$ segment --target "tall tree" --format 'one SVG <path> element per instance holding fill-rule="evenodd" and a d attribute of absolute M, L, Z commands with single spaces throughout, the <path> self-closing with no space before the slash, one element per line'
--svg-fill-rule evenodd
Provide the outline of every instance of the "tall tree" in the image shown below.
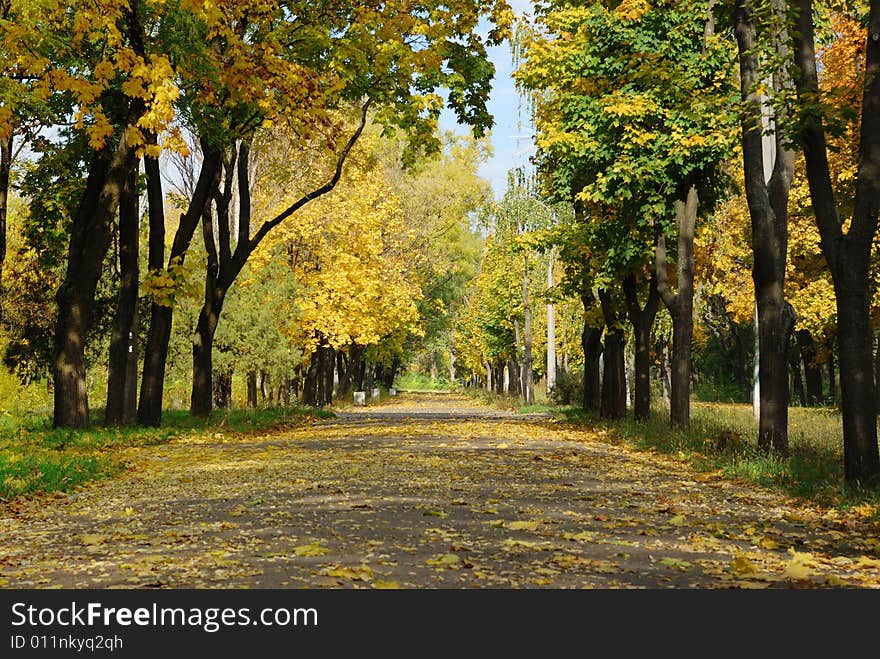
<path fill-rule="evenodd" d="M 796 83 L 799 105 L 795 132 L 804 152 L 811 199 L 821 237 L 821 246 L 833 278 L 838 318 L 838 337 L 844 442 L 844 472 L 847 483 L 858 483 L 875 479 L 880 473 L 880 456 L 878 452 L 876 407 L 872 366 L 873 335 L 870 320 L 870 272 L 871 250 L 876 235 L 880 208 L 880 0 L 871 0 L 867 20 L 859 145 L 859 162 L 851 217 L 842 216 L 833 186 L 828 155 L 826 131 L 830 117 L 825 116 L 816 60 L 815 35 L 812 0 L 799 0 L 790 6 L 798 14 L 795 38 Z"/>
<path fill-rule="evenodd" d="M 782 130 L 775 127 L 785 125 L 786 118 L 782 104 L 775 103 L 770 127 L 764 125 L 768 101 L 762 97 L 760 86 L 779 96 L 791 86 L 784 64 L 770 74 L 769 86 L 761 68 L 755 3 L 750 0 L 736 0 L 733 17 L 739 56 L 740 83 L 744 109 L 741 121 L 743 162 L 746 194 L 752 226 L 753 273 L 758 337 L 759 424 L 758 447 L 784 455 L 788 454 L 788 406 L 789 402 L 788 349 L 795 318 L 792 307 L 784 298 L 788 232 L 788 198 L 794 171 L 794 154 L 787 144 Z M 783 63 L 788 61 L 788 38 L 785 26 L 785 9 L 781 2 L 772 0 L 769 7 L 770 20 L 763 25 L 765 47 L 774 50 Z M 769 155 L 764 134 L 768 130 L 773 134 Z"/>

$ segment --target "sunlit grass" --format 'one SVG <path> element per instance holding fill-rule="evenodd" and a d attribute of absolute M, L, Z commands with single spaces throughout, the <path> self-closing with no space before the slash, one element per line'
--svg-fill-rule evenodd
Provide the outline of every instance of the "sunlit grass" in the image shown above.
<path fill-rule="evenodd" d="M 704 471 L 717 471 L 725 476 L 779 489 L 789 494 L 821 505 L 845 507 L 867 502 L 880 503 L 880 492 L 872 488 L 846 487 L 843 480 L 842 423 L 839 411 L 829 408 L 790 408 L 789 413 L 789 457 L 780 457 L 757 449 L 758 426 L 750 405 L 694 402 L 691 408 L 691 424 L 687 432 L 670 428 L 668 409 L 654 410 L 649 421 L 637 422 L 629 418 L 613 422 L 601 419 L 594 413 L 587 413 L 575 407 L 554 408 L 552 412 L 561 420 L 600 427 L 608 430 L 611 437 L 640 449 L 657 451 L 673 455 Z"/>
<path fill-rule="evenodd" d="M 0 429 L 0 498 L 8 500 L 18 496 L 43 492 L 67 491 L 82 483 L 115 475 L 125 468 L 122 449 L 163 444 L 177 437 L 203 433 L 247 433 L 294 424 L 306 417 L 333 417 L 332 412 L 308 408 L 269 408 L 254 410 L 218 410 L 208 418 L 194 417 L 183 411 L 167 411 L 163 416 L 163 425 L 159 428 L 135 427 L 100 427 L 103 410 L 94 410 L 93 427 L 88 429 L 52 428 L 50 416 L 32 414 L 19 417 L 7 414 Z"/>

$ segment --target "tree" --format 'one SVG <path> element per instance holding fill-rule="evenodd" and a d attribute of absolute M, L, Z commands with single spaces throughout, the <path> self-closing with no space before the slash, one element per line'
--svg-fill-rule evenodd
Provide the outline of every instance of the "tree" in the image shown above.
<path fill-rule="evenodd" d="M 822 251 L 828 263 L 834 284 L 837 311 L 844 445 L 844 472 L 847 483 L 858 483 L 875 479 L 880 473 L 880 454 L 878 450 L 875 387 L 872 365 L 873 336 L 870 319 L 870 281 L 871 251 L 875 239 L 880 208 L 880 56 L 880 0 L 870 1 L 865 40 L 864 76 L 861 83 L 861 119 L 859 131 L 859 163 L 851 215 L 846 218 L 836 197 L 829 163 L 827 133 L 834 119 L 826 115 L 825 95 L 820 87 L 817 65 L 812 0 L 800 0 L 790 6 L 797 14 L 794 52 L 797 69 L 795 77 L 798 100 L 798 115 L 794 124 L 796 139 L 803 148 L 812 204 L 820 234 Z"/>
<path fill-rule="evenodd" d="M 538 17 L 542 29 L 525 49 L 526 58 L 516 75 L 521 85 L 538 91 L 537 112 L 539 173 L 547 194 L 582 206 L 578 216 L 589 221 L 619 225 L 596 232 L 584 248 L 591 258 L 604 251 L 605 264 L 596 270 L 599 289 L 643 268 L 655 245 L 655 226 L 659 227 L 658 252 L 665 247 L 666 234 L 686 239 L 693 235 L 670 221 L 676 209 L 693 211 L 686 221 L 695 222 L 698 189 L 705 209 L 711 209 L 724 190 L 725 177 L 720 168 L 731 152 L 730 123 L 729 52 L 723 42 L 706 29 L 709 8 L 705 2 L 669 2 L 656 7 L 637 2 L 624 2 L 611 9 L 598 2 L 582 6 L 551 3 Z M 677 360 L 683 366 L 673 370 L 675 380 L 671 418 L 674 425 L 687 426 L 689 408 L 691 283 L 679 280 L 679 303 L 673 295 L 662 295 L 666 302 L 683 307 L 669 309 L 679 325 Z M 664 257 L 654 260 L 659 269 L 667 266 Z M 659 286 L 669 279 L 658 271 Z M 693 270 L 682 263 L 682 275 Z"/>

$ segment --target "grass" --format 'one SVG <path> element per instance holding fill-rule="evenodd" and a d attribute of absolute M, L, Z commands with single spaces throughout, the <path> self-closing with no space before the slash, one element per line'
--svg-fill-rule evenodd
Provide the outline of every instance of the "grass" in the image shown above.
<path fill-rule="evenodd" d="M 813 504 L 844 509 L 865 504 L 880 515 L 880 488 L 845 486 L 843 476 L 842 419 L 836 408 L 789 408 L 789 457 L 783 458 L 757 450 L 758 427 L 750 404 L 693 401 L 691 407 L 691 425 L 687 432 L 670 428 L 668 409 L 655 407 L 649 420 L 641 422 L 630 418 L 613 421 L 600 419 L 596 412 L 585 412 L 577 406 L 554 406 L 546 404 L 523 406 L 517 399 L 480 390 L 461 388 L 460 392 L 494 406 L 526 412 L 548 412 L 561 421 L 605 430 L 605 438 L 642 450 L 654 451 L 673 456 L 688 463 L 700 471 L 715 472 L 729 479 L 745 481 L 772 488 Z"/>
<path fill-rule="evenodd" d="M 397 376 L 395 383 L 396 388 L 401 390 L 422 391 L 435 391 L 448 390 L 451 386 L 449 381 L 445 378 L 432 378 L 426 375 L 418 373 L 408 373 Z"/>
<path fill-rule="evenodd" d="M 7 501 L 19 496 L 67 491 L 85 482 L 112 476 L 124 469 L 123 449 L 167 443 L 176 437 L 220 430 L 242 434 L 290 425 L 306 417 L 333 417 L 332 412 L 308 408 L 269 408 L 254 410 L 218 410 L 206 419 L 191 416 L 184 411 L 167 411 L 163 416 L 163 425 L 159 428 L 131 427 L 105 428 L 98 425 L 102 416 L 102 410 L 93 411 L 93 428 L 78 430 L 52 428 L 48 416 L 30 414 L 17 417 L 6 413 L 0 423 L 0 498 Z"/>
<path fill-rule="evenodd" d="M 555 408 L 551 411 L 559 420 L 606 429 L 612 438 L 640 449 L 656 451 L 675 456 L 702 471 L 715 471 L 730 479 L 737 479 L 777 489 L 797 498 L 822 506 L 846 508 L 866 504 L 880 507 L 880 490 L 874 488 L 845 486 L 843 478 L 842 425 L 839 411 L 827 408 L 790 408 L 789 413 L 789 433 L 790 455 L 785 458 L 757 450 L 757 425 L 750 405 L 694 402 L 691 408 L 691 425 L 688 431 L 672 430 L 667 410 L 653 410 L 651 420 L 638 422 L 629 418 L 611 422 L 574 407 Z"/>

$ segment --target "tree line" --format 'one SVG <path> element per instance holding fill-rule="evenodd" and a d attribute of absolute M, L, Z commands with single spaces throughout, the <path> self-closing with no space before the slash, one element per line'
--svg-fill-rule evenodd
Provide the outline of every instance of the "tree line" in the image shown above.
<path fill-rule="evenodd" d="M 880 182 L 880 83 L 876 74 L 880 63 L 880 2 L 815 5 L 811 2 L 686 0 L 561 3 L 552 0 L 537 5 L 535 17 L 517 29 L 523 62 L 514 75 L 535 111 L 537 189 L 546 201 L 569 205 L 574 217 L 544 232 L 543 243 L 556 249 L 565 271 L 567 294 L 583 302 L 584 404 L 612 418 L 626 414 L 622 343 L 631 335 L 634 346 L 633 408 L 637 419 L 649 415 L 654 323 L 661 304 L 671 321 L 670 412 L 672 425 L 687 428 L 694 371 L 695 309 L 708 310 L 715 339 L 742 340 L 733 326 L 754 319 L 759 448 L 785 456 L 788 452 L 787 418 L 793 380 L 791 341 L 795 336 L 804 362 L 810 401 L 822 398 L 820 365 L 835 354 L 844 432 L 845 473 L 847 482 L 871 481 L 880 471 L 876 425 L 874 322 L 877 252 L 875 248 Z M 600 388 L 598 360 L 601 353 L 604 371 Z M 730 366 L 742 370 L 742 358 Z"/>
<path fill-rule="evenodd" d="M 229 294 L 261 250 L 267 249 L 269 236 L 337 188 L 365 130 L 374 123 L 402 144 L 398 157 L 405 165 L 440 149 L 436 123 L 444 103 L 480 137 L 493 123 L 485 105 L 494 68 L 487 60 L 485 47 L 502 41 L 513 16 L 504 2 L 382 3 L 381 7 L 348 2 L 312 3 L 255 0 L 201 1 L 106 0 L 68 3 L 3 1 L 0 5 L 0 49 L 4 68 L 0 90 L 0 236 L 0 259 L 5 265 L 10 202 L 20 195 L 17 277 L 3 277 L 5 321 L 19 338 L 7 346 L 6 361 L 28 373 L 28 364 L 49 362 L 56 427 L 83 427 L 90 423 L 88 368 L 98 333 L 108 335 L 106 424 L 133 419 L 146 426 L 160 424 L 177 298 L 192 284 L 194 262 L 201 266 L 201 304 L 192 330 L 190 411 L 205 416 L 214 405 L 215 342 Z M 301 378 L 307 403 L 321 397 L 319 363 L 343 357 L 340 334 L 332 337 L 317 323 L 303 348 L 317 355 Z M 326 245 L 304 236 L 290 236 L 289 267 L 316 270 Z M 359 363 L 358 352 L 394 333 L 387 326 L 365 333 L 347 332 L 345 354 L 351 364 Z M 188 180 L 173 181 L 181 190 L 170 207 L 166 161 L 181 158 Z M 329 234 L 359 212 L 334 199 L 341 218 L 326 217 Z M 399 249 L 372 227 L 364 245 L 374 237 L 386 253 Z M 141 245 L 141 197 L 146 205 L 146 249 Z M 385 315 L 404 325 L 412 319 L 386 308 Z M 27 298 L 38 298 L 41 311 L 27 308 Z M 485 18 L 492 26 L 487 34 L 476 29 Z M 144 332 L 142 348 L 136 350 L 133 337 Z M 388 191 L 378 191 L 375 203 L 383 203 Z M 400 284 L 398 273 L 385 291 Z"/>

